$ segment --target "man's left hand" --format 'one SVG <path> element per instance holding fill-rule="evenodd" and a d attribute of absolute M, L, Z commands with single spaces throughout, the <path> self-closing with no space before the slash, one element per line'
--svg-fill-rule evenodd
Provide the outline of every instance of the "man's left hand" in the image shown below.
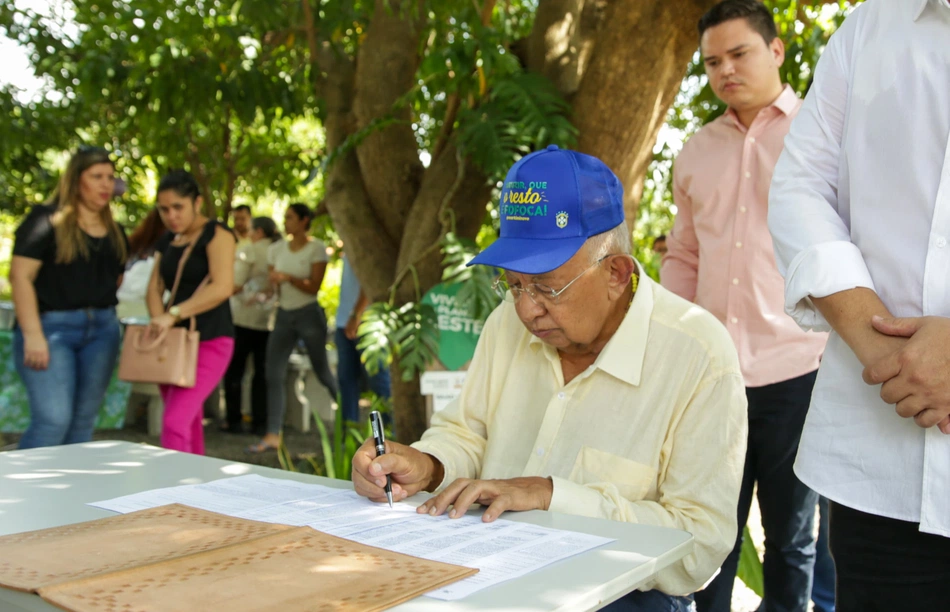
<path fill-rule="evenodd" d="M 892 318 L 872 317 L 872 326 L 882 334 L 910 338 L 904 348 L 865 368 L 863 375 L 864 381 L 870 385 L 882 384 L 881 397 L 885 402 L 896 405 L 896 413 L 905 418 L 913 418 L 919 427 L 927 428 L 937 425 L 944 434 L 950 434 L 950 318 L 934 316 L 909 318 Z"/>
<path fill-rule="evenodd" d="M 495 480 L 483 480 L 457 479 L 440 493 L 419 506 L 417 512 L 437 516 L 443 514 L 451 504 L 450 518 L 459 518 L 465 514 L 471 505 L 476 503 L 488 507 L 482 518 L 484 522 L 492 522 L 504 511 L 524 511 L 537 509 L 548 510 L 553 493 L 553 482 L 550 478 L 534 477 L 522 477 L 513 479 Z"/>

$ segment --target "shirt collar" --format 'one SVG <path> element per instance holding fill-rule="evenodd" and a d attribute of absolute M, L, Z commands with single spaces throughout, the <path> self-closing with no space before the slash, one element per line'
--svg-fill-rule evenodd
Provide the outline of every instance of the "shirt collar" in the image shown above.
<path fill-rule="evenodd" d="M 654 281 L 648 277 L 639 262 L 635 261 L 639 274 L 638 288 L 631 304 L 620 326 L 594 362 L 594 366 L 614 377 L 635 386 L 640 384 L 654 302 Z"/>
<path fill-rule="evenodd" d="M 780 94 L 767 108 L 773 107 L 779 110 L 783 114 L 787 115 L 795 110 L 798 99 L 797 95 L 789 84 L 785 84 Z M 730 106 L 724 115 L 730 119 L 737 128 L 746 129 L 741 123 L 735 111 Z"/>
<path fill-rule="evenodd" d="M 593 366 L 616 378 L 635 386 L 639 386 L 645 354 L 647 338 L 654 304 L 654 282 L 647 275 L 638 261 L 634 260 L 639 272 L 638 288 L 633 300 L 625 316 L 617 330 L 594 361 Z M 542 350 L 554 364 L 559 364 L 556 349 L 546 344 L 533 334 L 529 334 L 529 345 Z"/>
<path fill-rule="evenodd" d="M 914 21 L 917 21 L 921 16 L 929 3 L 934 2 L 944 8 L 950 8 L 950 3 L 948 3 L 948 0 L 918 0 L 914 16 Z"/>

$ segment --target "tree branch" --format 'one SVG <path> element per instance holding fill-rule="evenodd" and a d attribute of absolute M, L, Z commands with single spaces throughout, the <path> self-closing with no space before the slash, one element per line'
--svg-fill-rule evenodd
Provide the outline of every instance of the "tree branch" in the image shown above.
<path fill-rule="evenodd" d="M 325 179 L 325 204 L 336 228 L 345 242 L 345 250 L 362 287 L 373 301 L 383 300 L 395 274 L 395 262 L 398 256 L 398 237 L 391 236 L 379 221 L 365 188 L 365 182 L 355 151 L 351 150 L 342 155 L 330 168 Z M 327 148 L 333 151 L 344 142 L 353 129 L 352 100 L 354 93 L 355 67 L 352 60 L 342 55 L 323 53 L 320 60 L 321 66 L 327 75 L 325 124 Z"/>
<path fill-rule="evenodd" d="M 449 207 L 450 203 L 456 196 L 466 174 L 466 165 L 460 149 L 456 149 L 456 158 L 457 172 L 456 179 L 443 198 L 437 216 L 441 225 L 441 231 L 437 240 L 416 257 L 414 261 L 399 272 L 390 288 L 390 302 L 392 303 L 396 296 L 396 291 L 408 272 L 412 271 L 415 276 L 416 301 L 421 300 L 420 282 L 415 268 L 435 252 L 441 248 L 441 241 L 448 231 L 453 230 L 454 218 Z"/>
<path fill-rule="evenodd" d="M 411 125 L 411 114 L 409 106 L 394 110 L 394 103 L 414 87 L 419 59 L 418 52 L 421 20 L 413 0 L 376 0 L 373 16 L 366 30 L 366 35 L 358 51 L 353 109 L 359 130 L 379 118 L 391 115 L 398 121 L 367 136 L 355 149 L 363 174 L 373 178 L 365 182 L 365 188 L 377 216 L 388 234 L 397 239 L 402 235 L 407 213 L 417 193 L 424 169 L 418 154 L 418 147 Z"/>
<path fill-rule="evenodd" d="M 236 181 L 235 158 L 231 143 L 232 133 L 230 122 L 232 112 L 230 104 L 225 105 L 223 137 L 222 136 L 223 155 L 225 166 L 225 174 L 226 178 L 225 195 L 221 214 L 221 218 L 226 221 L 231 211 Z"/>
<path fill-rule="evenodd" d="M 441 155 L 430 164 L 408 217 L 396 270 L 402 271 L 411 263 L 418 271 L 423 292 L 440 282 L 442 274 L 441 262 L 435 247 L 449 222 L 448 212 L 452 213 L 457 235 L 468 238 L 474 238 L 485 216 L 485 207 L 491 195 L 491 186 L 482 172 L 464 158 L 454 143 L 450 142 Z M 396 303 L 404 303 L 414 299 L 413 291 L 402 281 L 396 285 L 397 295 Z"/>
<path fill-rule="evenodd" d="M 453 92 L 448 98 L 446 106 L 446 111 L 440 131 L 431 153 L 433 159 L 438 157 L 442 152 L 454 128 L 454 125 L 460 105 L 460 99 L 457 92 Z"/>
<path fill-rule="evenodd" d="M 460 107 L 460 99 L 457 92 L 453 92 L 447 100 L 446 111 L 440 132 L 431 152 L 432 159 L 437 157 L 441 154 L 443 149 L 454 129 L 454 123 Z M 482 25 L 486 27 L 491 24 L 491 17 L 497 0 L 487 0 L 484 6 L 481 7 L 473 0 L 476 10 L 479 10 Z"/>
<path fill-rule="evenodd" d="M 312 84 L 315 92 L 319 91 L 324 81 L 320 69 L 320 50 L 317 36 L 316 25 L 312 8 L 310 4 L 310 0 L 301 0 L 301 4 L 303 16 L 303 26 L 307 39 L 309 54 L 311 77 Z"/>

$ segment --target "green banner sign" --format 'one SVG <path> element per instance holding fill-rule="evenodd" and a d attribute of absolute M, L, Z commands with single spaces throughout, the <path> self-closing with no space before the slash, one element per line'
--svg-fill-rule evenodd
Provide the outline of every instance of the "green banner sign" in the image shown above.
<path fill-rule="evenodd" d="M 461 286 L 460 284 L 447 285 L 439 284 L 432 288 L 423 298 L 423 303 L 432 305 L 437 312 L 440 335 L 438 357 L 447 370 L 458 370 L 472 359 L 484 323 L 484 319 L 473 319 L 465 306 L 456 305 L 456 296 Z"/>

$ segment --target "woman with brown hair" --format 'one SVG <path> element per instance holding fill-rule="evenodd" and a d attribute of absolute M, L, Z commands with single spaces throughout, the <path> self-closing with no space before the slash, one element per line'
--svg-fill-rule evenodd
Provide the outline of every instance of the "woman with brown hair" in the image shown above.
<path fill-rule="evenodd" d="M 236 240 L 231 230 L 221 223 L 202 214 L 203 199 L 196 178 L 184 170 L 173 170 L 164 176 L 159 183 L 157 194 L 157 208 L 163 224 L 168 230 L 158 241 L 155 248 L 155 263 L 146 298 L 150 315 L 149 334 L 156 337 L 173 326 L 189 327 L 192 316 L 200 336 L 195 385 L 191 387 L 163 384 L 159 386 L 164 405 L 161 443 L 164 448 L 204 455 L 204 443 L 202 407 L 205 401 L 224 376 L 234 350 L 234 329 L 228 300 L 234 289 L 233 277 Z M 178 287 L 167 308 L 163 295 L 174 286 L 180 265 L 181 271 Z"/>
<path fill-rule="evenodd" d="M 115 167 L 106 149 L 82 146 L 72 157 L 55 193 L 46 204 L 35 206 L 17 229 L 10 275 L 17 321 L 14 337 L 14 353 L 17 370 L 27 389 L 32 421 L 19 442 L 20 449 L 90 441 L 102 400 L 114 369 L 120 342 L 119 323 L 115 312 L 117 287 L 120 283 L 129 246 L 123 229 L 114 221 L 109 204 L 115 190 Z"/>
<path fill-rule="evenodd" d="M 129 262 L 131 263 L 153 257 L 157 243 L 167 230 L 162 221 L 157 208 L 152 208 L 146 216 L 131 233 L 128 240 L 129 248 Z"/>

